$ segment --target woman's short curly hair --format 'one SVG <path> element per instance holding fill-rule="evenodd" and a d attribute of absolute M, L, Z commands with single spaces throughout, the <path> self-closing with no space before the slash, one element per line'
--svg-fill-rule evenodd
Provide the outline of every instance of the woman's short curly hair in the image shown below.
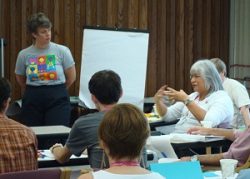
<path fill-rule="evenodd" d="M 36 33 L 38 28 L 41 27 L 47 28 L 51 28 L 52 26 L 52 24 L 49 19 L 44 13 L 40 12 L 39 13 L 33 14 L 29 19 L 27 22 L 27 28 L 30 33 Z"/>

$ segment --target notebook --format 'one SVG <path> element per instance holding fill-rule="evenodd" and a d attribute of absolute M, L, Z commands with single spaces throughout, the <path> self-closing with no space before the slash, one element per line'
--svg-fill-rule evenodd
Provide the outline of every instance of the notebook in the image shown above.
<path fill-rule="evenodd" d="M 203 179 L 203 175 L 199 161 L 194 161 L 196 162 L 183 162 L 165 163 L 154 163 L 150 164 L 150 170 L 156 172 L 160 173 L 160 174 L 168 179 Z"/>

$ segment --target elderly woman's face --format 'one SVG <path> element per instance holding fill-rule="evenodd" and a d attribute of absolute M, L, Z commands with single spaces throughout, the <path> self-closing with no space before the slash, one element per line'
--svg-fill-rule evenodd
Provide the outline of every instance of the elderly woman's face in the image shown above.
<path fill-rule="evenodd" d="M 194 74 L 190 76 L 191 80 L 191 84 L 193 88 L 193 90 L 201 94 L 204 93 L 208 92 L 207 91 L 205 87 L 205 82 L 203 78 L 198 74 Z"/>

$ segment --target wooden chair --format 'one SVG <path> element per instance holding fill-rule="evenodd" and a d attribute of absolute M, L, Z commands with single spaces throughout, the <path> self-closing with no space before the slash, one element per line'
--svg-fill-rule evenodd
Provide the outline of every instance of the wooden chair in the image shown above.
<path fill-rule="evenodd" d="M 0 174 L 0 179 L 37 179 L 70 179 L 71 172 L 70 168 L 55 168 L 53 169 L 45 169 L 33 170 L 14 172 L 4 173 Z"/>
<path fill-rule="evenodd" d="M 71 169 L 68 167 L 63 167 L 65 168 L 60 168 L 61 172 L 61 176 L 60 179 L 70 179 L 71 173 Z"/>
<path fill-rule="evenodd" d="M 240 170 L 250 168 L 250 154 L 247 160 L 244 165 L 241 166 L 236 168 L 236 172 L 239 172 Z"/>

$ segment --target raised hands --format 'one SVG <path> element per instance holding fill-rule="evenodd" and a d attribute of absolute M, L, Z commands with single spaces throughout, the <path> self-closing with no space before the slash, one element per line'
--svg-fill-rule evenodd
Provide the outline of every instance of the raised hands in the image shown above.
<path fill-rule="evenodd" d="M 189 96 L 182 90 L 178 91 L 172 88 L 168 87 L 167 87 L 165 92 L 164 90 L 164 95 L 168 96 L 170 101 L 180 101 L 184 102 L 187 98 L 188 99 Z"/>
<path fill-rule="evenodd" d="M 167 85 L 163 85 L 156 93 L 154 96 L 154 100 L 156 104 L 157 103 L 160 102 L 163 97 L 165 94 L 164 93 L 167 87 Z"/>

